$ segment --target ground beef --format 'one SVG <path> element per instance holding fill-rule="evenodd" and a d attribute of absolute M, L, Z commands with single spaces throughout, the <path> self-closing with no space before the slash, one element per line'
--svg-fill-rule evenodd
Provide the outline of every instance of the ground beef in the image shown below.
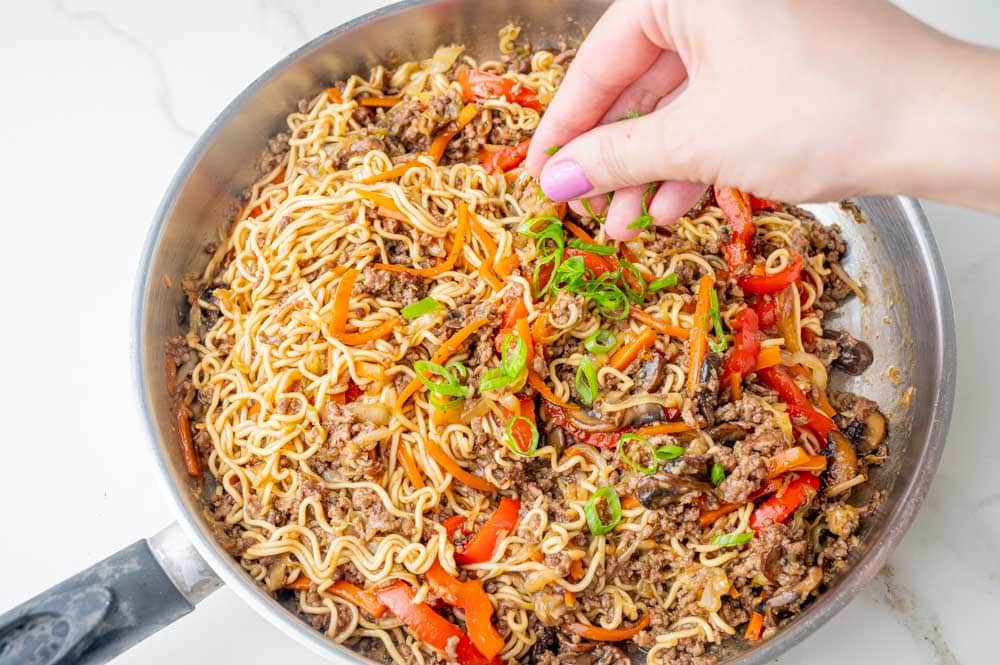
<path fill-rule="evenodd" d="M 391 156 L 395 156 L 427 151 L 434 136 L 457 118 L 462 102 L 455 93 L 433 97 L 426 102 L 412 97 L 407 97 L 392 107 L 376 121 L 377 126 L 385 130 L 386 137 L 385 144 Z"/>
<path fill-rule="evenodd" d="M 373 423 L 360 421 L 342 406 L 328 401 L 321 411 L 320 420 L 327 432 L 327 439 L 312 459 L 316 461 L 316 469 L 326 480 L 337 481 L 358 482 L 367 480 L 376 481 L 384 470 L 384 463 L 379 453 L 376 439 L 363 437 L 377 429 Z"/>
<path fill-rule="evenodd" d="M 405 273 L 397 273 L 376 269 L 368 265 L 363 272 L 361 283 L 364 292 L 375 297 L 387 299 L 405 306 L 423 298 L 427 292 L 427 284 L 425 278 Z"/>
<path fill-rule="evenodd" d="M 742 503 L 748 500 L 749 496 L 760 487 L 767 475 L 767 462 L 775 453 L 788 445 L 780 432 L 772 430 L 753 435 L 736 443 L 733 449 L 732 459 L 727 461 L 731 466 L 724 464 L 728 475 L 718 488 L 722 500 L 727 503 Z"/>
<path fill-rule="evenodd" d="M 365 540 L 368 541 L 380 534 L 388 534 L 397 531 L 400 525 L 400 519 L 389 512 L 379 496 L 371 489 L 365 487 L 352 489 L 352 507 L 362 515 L 364 527 Z"/>
<path fill-rule="evenodd" d="M 283 132 L 276 135 L 268 141 L 268 148 L 258 157 L 257 164 L 257 169 L 262 174 L 268 173 L 278 166 L 284 159 L 289 149 L 290 134 Z"/>
<path fill-rule="evenodd" d="M 386 147 L 382 141 L 376 138 L 366 136 L 366 137 L 346 143 L 337 154 L 337 166 L 341 169 L 347 168 L 351 160 L 356 158 L 361 157 L 374 150 L 385 151 Z"/>

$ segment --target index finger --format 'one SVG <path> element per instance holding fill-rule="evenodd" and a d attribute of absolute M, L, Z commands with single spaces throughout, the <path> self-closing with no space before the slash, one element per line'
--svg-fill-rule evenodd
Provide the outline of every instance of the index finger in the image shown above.
<path fill-rule="evenodd" d="M 544 151 L 554 146 L 560 146 L 596 126 L 625 88 L 648 69 L 665 48 L 673 48 L 665 34 L 659 45 L 647 34 L 647 30 L 658 23 L 651 0 L 619 0 L 608 9 L 582 44 L 563 81 L 534 134 L 525 163 L 527 170 L 536 178 L 548 156 Z"/>

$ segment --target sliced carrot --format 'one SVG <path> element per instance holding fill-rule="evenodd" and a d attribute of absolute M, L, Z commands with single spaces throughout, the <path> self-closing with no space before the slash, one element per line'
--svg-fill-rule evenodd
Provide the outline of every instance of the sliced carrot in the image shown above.
<path fill-rule="evenodd" d="M 503 258 L 496 260 L 494 264 L 494 271 L 500 276 L 505 278 L 510 276 L 515 269 L 519 266 L 519 258 L 516 253 L 512 253 L 512 254 Z"/>
<path fill-rule="evenodd" d="M 675 434 L 690 431 L 692 428 L 683 422 L 668 422 L 644 427 L 638 430 L 638 434 L 645 437 L 667 434 Z"/>
<path fill-rule="evenodd" d="M 690 334 L 690 330 L 682 327 L 669 324 L 654 317 L 641 309 L 635 308 L 630 308 L 630 317 L 662 334 L 679 339 L 687 339 Z"/>
<path fill-rule="evenodd" d="M 748 623 L 744 636 L 747 641 L 759 641 L 761 638 L 763 630 L 764 616 L 754 610 Z"/>
<path fill-rule="evenodd" d="M 629 364 L 645 350 L 653 345 L 656 340 L 656 332 L 650 328 L 645 328 L 636 338 L 618 348 L 610 358 L 609 364 L 620 371 L 624 370 Z"/>
<path fill-rule="evenodd" d="M 698 386 L 701 369 L 707 350 L 708 341 L 707 336 L 709 325 L 710 294 L 714 286 L 714 278 L 710 275 L 705 275 L 700 278 L 693 326 L 690 334 L 689 351 L 689 364 L 687 380 L 687 392 L 689 397 L 694 397 Z"/>
<path fill-rule="evenodd" d="M 569 575 L 569 579 L 574 583 L 582 579 L 584 575 L 584 568 L 581 559 L 573 559 L 570 566 Z"/>
<path fill-rule="evenodd" d="M 595 239 L 588 233 L 578 225 L 570 221 L 567 220 L 563 222 L 564 227 L 570 231 L 574 236 L 587 243 L 592 244 L 596 244 Z"/>
<path fill-rule="evenodd" d="M 457 206 L 457 223 L 452 246 L 445 260 L 430 268 L 415 268 L 393 264 L 373 264 L 374 268 L 394 272 L 400 272 L 425 277 L 432 277 L 453 269 L 465 246 L 466 237 L 468 232 L 469 218 L 468 208 L 464 201 L 460 201 Z"/>
<path fill-rule="evenodd" d="M 822 455 L 811 456 L 800 446 L 795 446 L 779 452 L 772 456 L 768 463 L 768 478 L 774 478 L 791 471 L 809 471 L 820 472 L 825 470 L 827 466 L 827 459 Z"/>
<path fill-rule="evenodd" d="M 545 384 L 544 380 L 538 373 L 533 370 L 529 370 L 528 377 L 528 383 L 547 401 L 560 407 L 565 408 L 570 405 L 566 401 L 561 399 Z"/>
<path fill-rule="evenodd" d="M 300 575 L 293 581 L 285 585 L 285 589 L 300 591 L 305 591 L 311 589 L 312 582 L 310 578 L 302 572 Z"/>
<path fill-rule="evenodd" d="M 434 441 L 428 438 L 424 442 L 424 448 L 440 466 L 457 480 L 470 487 L 481 491 L 493 493 L 498 491 L 498 488 L 488 481 L 469 472 L 462 467 L 452 458 Z"/>
<path fill-rule="evenodd" d="M 738 401 L 742 399 L 742 376 L 739 372 L 735 372 L 730 375 L 730 379 L 731 399 L 734 401 Z"/>
<path fill-rule="evenodd" d="M 576 596 L 573 592 L 569 591 L 564 591 L 564 602 L 566 606 L 571 608 L 575 606 Z"/>
<path fill-rule="evenodd" d="M 407 446 L 400 442 L 397 448 L 397 458 L 403 468 L 406 475 L 415 489 L 422 489 L 425 485 L 423 476 L 416 462 Z"/>
<path fill-rule="evenodd" d="M 647 627 L 650 621 L 650 617 L 648 613 L 634 625 L 630 628 L 614 629 L 607 629 L 596 626 L 574 622 L 567 626 L 568 630 L 586 639 L 597 641 L 617 642 L 626 640 L 631 638 Z"/>
<path fill-rule="evenodd" d="M 499 291 L 503 288 L 503 284 L 494 274 L 493 265 L 498 249 L 494 240 L 474 215 L 472 218 L 471 229 L 473 233 L 483 246 L 485 254 L 478 272 L 483 279 L 488 282 L 495 291 Z"/>
<path fill-rule="evenodd" d="M 383 338 L 392 332 L 398 325 L 397 321 L 390 319 L 368 330 L 361 332 L 347 332 L 346 327 L 350 306 L 350 300 L 353 287 L 360 274 L 358 270 L 353 268 L 345 271 L 334 297 L 334 304 L 330 328 L 333 336 L 343 343 L 353 346 Z"/>
<path fill-rule="evenodd" d="M 399 211 L 380 206 L 376 208 L 378 214 L 384 217 L 393 219 L 408 224 L 412 224 L 412 222 L 406 214 Z"/>
<path fill-rule="evenodd" d="M 470 122 L 475 118 L 478 113 L 478 107 L 473 103 L 469 103 L 462 108 L 455 122 L 455 128 L 443 130 L 434 139 L 429 147 L 428 152 L 435 162 L 440 162 L 450 141 Z"/>
<path fill-rule="evenodd" d="M 362 609 L 375 618 L 380 618 L 388 609 L 386 605 L 372 592 L 361 588 L 345 580 L 338 580 L 329 588 L 329 592 L 353 604 Z"/>
<path fill-rule="evenodd" d="M 621 502 L 622 509 L 629 510 L 634 509 L 642 506 L 641 502 L 635 497 L 631 495 L 627 495 Z"/>
<path fill-rule="evenodd" d="M 327 94 L 328 100 L 332 103 L 341 104 L 343 100 L 341 93 L 338 88 L 333 87 L 327 88 Z"/>
<path fill-rule="evenodd" d="M 355 191 L 358 195 L 380 207 L 397 212 L 400 212 L 398 207 L 395 202 L 391 197 L 381 193 L 369 190 L 359 189 Z"/>
<path fill-rule="evenodd" d="M 707 527 L 713 524 L 716 520 L 741 508 L 745 504 L 737 503 L 733 503 L 731 504 L 726 504 L 717 509 L 703 512 L 699 518 L 699 524 L 703 527 Z"/>
<path fill-rule="evenodd" d="M 777 346 L 769 346 L 761 349 L 757 359 L 755 370 L 759 370 L 775 366 L 781 364 L 781 349 Z"/>
<path fill-rule="evenodd" d="M 378 107 L 391 108 L 400 102 L 401 98 L 400 96 L 372 96 L 368 97 L 360 98 L 357 101 L 360 107 Z"/>

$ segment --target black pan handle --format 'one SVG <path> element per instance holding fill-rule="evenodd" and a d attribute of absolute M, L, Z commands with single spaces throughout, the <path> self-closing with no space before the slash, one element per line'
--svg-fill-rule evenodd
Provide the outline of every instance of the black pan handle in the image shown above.
<path fill-rule="evenodd" d="M 175 523 L 149 539 L 140 540 L 0 616 L 0 665 L 95 665 L 109 661 L 135 644 L 193 610 L 197 603 L 221 585 L 221 581 L 197 553 Z"/>

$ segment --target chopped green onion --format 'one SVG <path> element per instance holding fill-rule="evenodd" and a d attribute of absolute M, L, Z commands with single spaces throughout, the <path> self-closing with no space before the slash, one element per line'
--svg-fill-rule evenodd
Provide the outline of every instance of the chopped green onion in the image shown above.
<path fill-rule="evenodd" d="M 454 373 L 460 380 L 464 380 L 468 378 L 469 372 L 468 368 L 463 363 L 456 359 L 452 359 L 445 364 L 446 368 Z"/>
<path fill-rule="evenodd" d="M 527 457 L 534 456 L 537 450 L 539 443 L 539 433 L 534 422 L 523 416 L 516 416 L 511 418 L 507 425 L 506 431 L 509 447 L 516 455 Z M 515 426 L 519 421 L 524 421 L 530 428 L 531 436 L 529 446 L 527 450 L 522 450 L 514 436 L 513 430 Z"/>
<path fill-rule="evenodd" d="M 568 246 L 572 248 L 603 256 L 613 255 L 617 251 L 615 247 L 597 244 L 587 243 L 578 238 L 574 238 L 569 241 Z"/>
<path fill-rule="evenodd" d="M 547 197 L 542 189 L 540 184 L 539 183 L 536 187 L 537 196 L 540 201 L 544 201 Z"/>
<path fill-rule="evenodd" d="M 540 298 L 550 289 L 557 270 L 561 264 L 560 257 L 556 255 L 550 255 L 550 256 L 538 259 L 536 262 L 532 275 L 531 284 L 534 298 Z M 553 269 L 551 270 L 547 280 L 543 286 L 539 284 L 542 268 L 549 263 L 553 263 Z"/>
<path fill-rule="evenodd" d="M 596 373 L 592 360 L 585 355 L 581 360 L 575 375 L 575 384 L 576 390 L 581 400 L 588 406 L 592 405 L 597 395 L 598 389 L 598 385 Z"/>
<path fill-rule="evenodd" d="M 655 293 L 665 288 L 671 288 L 677 286 L 678 282 L 678 275 L 675 273 L 669 273 L 663 277 L 654 281 L 648 285 L 647 289 L 649 293 Z"/>
<path fill-rule="evenodd" d="M 634 119 L 642 116 L 642 113 L 632 109 L 628 109 L 622 119 Z"/>
<path fill-rule="evenodd" d="M 462 398 L 457 397 L 446 400 L 443 398 L 431 392 L 428 396 L 428 400 L 437 410 L 446 410 L 451 408 L 462 402 Z"/>
<path fill-rule="evenodd" d="M 711 539 L 710 544 L 714 546 L 729 547 L 734 547 L 743 545 L 748 543 L 753 539 L 755 532 L 752 530 L 740 533 L 735 532 L 727 534 L 720 534 L 716 535 Z"/>
<path fill-rule="evenodd" d="M 660 184 L 655 182 L 649 184 L 643 194 L 641 200 L 641 207 L 642 211 L 640 215 L 628 225 L 627 229 L 644 229 L 649 227 L 652 223 L 653 219 L 648 210 L 649 199 L 659 185 Z"/>
<path fill-rule="evenodd" d="M 507 386 L 515 381 L 517 377 L 511 376 L 501 367 L 497 367 L 489 370 L 484 373 L 480 381 L 479 388 L 480 394 L 495 391 Z"/>
<path fill-rule="evenodd" d="M 715 463 L 711 469 L 710 475 L 713 485 L 718 486 L 725 480 L 726 476 L 724 467 L 719 463 Z"/>
<path fill-rule="evenodd" d="M 604 486 L 595 491 L 585 505 L 584 511 L 588 527 L 593 535 L 604 535 L 612 531 L 620 523 L 622 516 L 622 511 L 619 496 L 613 486 Z M 598 512 L 597 503 L 603 499 L 606 503 L 611 516 L 609 522 L 604 522 Z"/>
<path fill-rule="evenodd" d="M 660 447 L 655 450 L 653 454 L 655 459 L 662 462 L 676 459 L 685 453 L 685 449 L 678 445 L 669 444 Z"/>
<path fill-rule="evenodd" d="M 714 353 L 723 353 L 728 347 L 728 342 L 723 329 L 723 324 L 719 304 L 718 295 L 716 289 L 712 288 L 710 292 L 710 302 L 709 317 L 714 321 L 714 329 L 715 335 L 718 341 L 710 341 L 709 345 Z"/>
<path fill-rule="evenodd" d="M 401 309 L 402 316 L 411 320 L 429 313 L 441 308 L 441 303 L 432 297 L 427 297 L 412 303 Z"/>
<path fill-rule="evenodd" d="M 613 192 L 605 192 L 605 197 L 609 205 L 610 205 L 613 200 Z"/>
<path fill-rule="evenodd" d="M 619 262 L 622 272 L 622 283 L 625 287 L 624 291 L 626 296 L 635 303 L 640 303 L 644 302 L 647 289 L 647 285 L 644 276 L 634 264 L 622 258 Z M 627 271 L 633 275 L 633 282 L 639 285 L 639 290 L 633 290 L 630 281 L 624 278 Z"/>
<path fill-rule="evenodd" d="M 619 457 L 629 466 L 635 470 L 647 475 L 652 475 L 657 471 L 658 465 L 652 445 L 646 438 L 636 434 L 628 433 L 620 434 L 617 450 Z M 648 448 L 654 461 L 648 466 L 642 466 L 631 458 L 625 449 L 626 441 L 637 441 Z"/>
<path fill-rule="evenodd" d="M 615 284 L 611 283 L 611 279 L 617 279 L 618 275 L 617 271 L 613 273 L 605 273 L 598 279 L 585 283 L 583 290 L 578 293 L 592 300 L 599 314 L 613 320 L 622 320 L 628 317 L 630 309 L 628 296 Z"/>
<path fill-rule="evenodd" d="M 617 344 L 617 338 L 613 333 L 605 329 L 598 329 L 590 335 L 584 341 L 584 347 L 590 352 L 596 354 L 605 354 L 610 352 Z"/>
<path fill-rule="evenodd" d="M 559 150 L 561 146 L 555 145 L 545 149 L 544 153 L 550 156 L 555 154 Z"/>
<path fill-rule="evenodd" d="M 553 216 L 538 216 L 527 219 L 517 227 L 517 232 L 532 239 L 537 238 L 548 230 L 551 226 L 557 226 L 561 232 L 562 228 L 562 224 L 561 220 Z M 541 221 L 545 221 L 550 222 L 538 232 L 533 230 L 536 224 Z"/>
<path fill-rule="evenodd" d="M 604 219 L 596 214 L 592 207 L 589 199 L 583 199 L 582 204 L 585 210 L 590 217 L 595 220 L 599 223 L 603 223 Z"/>
<path fill-rule="evenodd" d="M 510 333 L 503 338 L 502 345 L 501 368 L 507 374 L 516 379 L 524 370 L 526 366 L 527 356 L 527 347 L 524 340 L 518 335 Z M 510 349 L 513 344 L 513 350 Z"/>
<path fill-rule="evenodd" d="M 439 364 L 418 359 L 413 365 L 417 378 L 424 384 L 431 393 L 443 396 L 464 398 L 468 396 L 468 389 L 460 384 L 459 380 L 446 368 Z M 441 381 L 434 380 L 434 376 L 441 377 Z"/>

